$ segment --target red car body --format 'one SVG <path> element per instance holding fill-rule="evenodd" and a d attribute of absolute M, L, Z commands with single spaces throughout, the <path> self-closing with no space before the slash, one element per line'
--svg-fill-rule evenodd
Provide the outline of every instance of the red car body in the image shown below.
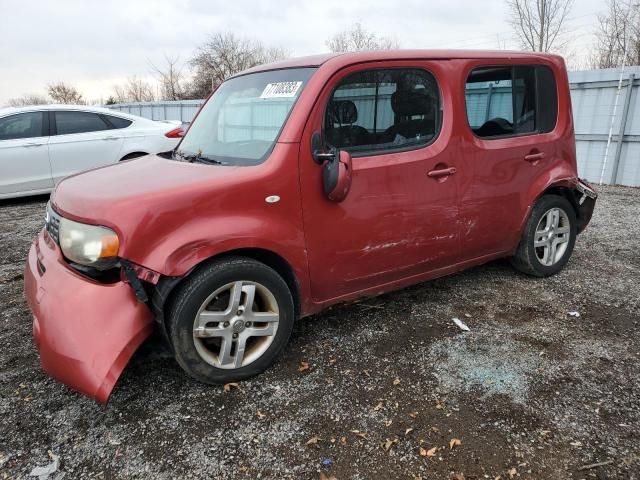
<path fill-rule="evenodd" d="M 131 263 L 138 277 L 147 285 L 158 285 L 164 278 L 177 282 L 205 260 L 232 252 L 258 258 L 282 273 L 293 291 L 299 316 L 306 316 L 338 302 L 383 292 L 438 277 L 515 253 L 531 208 L 543 193 L 556 190 L 571 196 L 579 184 L 568 80 L 563 58 L 554 55 L 508 52 L 453 51 L 390 51 L 309 57 L 256 68 L 252 71 L 310 66 L 317 67 L 293 108 L 267 161 L 253 167 L 228 167 L 169 161 L 153 156 L 90 171 L 62 181 L 50 199 L 53 209 L 67 219 L 114 229 L 120 239 L 119 257 Z M 72 269 L 45 230 L 36 238 L 29 254 L 25 277 L 26 296 L 34 317 L 34 335 L 44 369 L 60 381 L 104 403 L 130 356 L 154 328 L 162 328 L 162 310 L 138 301 L 127 279 L 104 285 Z M 351 189 L 343 202 L 329 202 L 322 190 L 321 168 L 312 160 L 312 137 L 322 126 L 324 108 L 334 87 L 346 75 L 371 66 L 378 68 L 425 68 L 433 74 L 441 90 L 443 116 L 438 138 L 424 148 L 352 159 Z M 526 65 L 534 63 L 549 67 L 557 80 L 558 115 L 555 128 L 550 133 L 489 140 L 476 137 L 467 124 L 464 89 L 466 78 L 474 68 L 485 65 Z M 593 207 L 576 204 L 580 231 L 588 223 Z M 442 177 L 428 174 L 445 169 L 456 173 Z M 278 203 L 265 203 L 266 196 L 280 196 Z"/>

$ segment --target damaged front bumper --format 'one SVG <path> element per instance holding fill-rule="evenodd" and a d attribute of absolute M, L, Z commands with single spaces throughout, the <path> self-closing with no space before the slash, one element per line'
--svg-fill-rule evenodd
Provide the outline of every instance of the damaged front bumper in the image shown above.
<path fill-rule="evenodd" d="M 43 229 L 33 243 L 29 252 L 25 273 L 25 293 L 29 307 L 33 314 L 33 335 L 40 354 L 41 367 L 50 375 L 70 387 L 102 403 L 106 403 L 120 375 L 136 349 L 152 332 L 154 327 L 151 312 L 145 304 L 138 301 L 131 286 L 121 281 L 105 284 L 94 281 L 72 270 L 66 263 L 58 247 Z"/>

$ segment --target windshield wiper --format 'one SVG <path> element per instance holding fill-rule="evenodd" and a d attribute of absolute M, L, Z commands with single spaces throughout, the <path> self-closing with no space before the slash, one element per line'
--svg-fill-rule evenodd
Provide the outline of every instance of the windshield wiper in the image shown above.
<path fill-rule="evenodd" d="M 186 154 L 180 151 L 176 150 L 175 152 L 175 156 L 182 161 L 193 163 L 195 162 L 202 163 L 220 165 L 226 165 L 226 163 L 216 159 L 204 156 L 200 153 L 194 154 Z"/>
<path fill-rule="evenodd" d="M 216 159 L 200 155 L 198 155 L 191 161 L 196 162 L 209 164 L 222 165 L 226 165 L 227 163 Z"/>

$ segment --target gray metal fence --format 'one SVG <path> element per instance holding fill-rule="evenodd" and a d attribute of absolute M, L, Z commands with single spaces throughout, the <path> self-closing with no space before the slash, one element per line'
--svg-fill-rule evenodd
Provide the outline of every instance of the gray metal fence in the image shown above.
<path fill-rule="evenodd" d="M 569 76 L 576 136 L 579 176 L 598 184 L 602 177 L 603 183 L 640 186 L 640 106 L 639 102 L 640 82 L 640 65 L 625 68 L 621 88 L 618 94 L 620 70 L 616 69 L 570 72 Z M 173 101 L 118 104 L 107 107 L 155 120 L 179 120 L 185 123 L 191 122 L 203 100 L 188 100 L 184 101 Z M 476 113 L 470 107 L 470 114 L 480 118 L 500 109 L 500 104 L 504 99 L 501 90 L 497 87 L 491 97 L 491 105 L 478 103 Z M 605 163 L 605 154 L 609 145 Z M 470 96 L 469 101 L 474 102 Z"/>
<path fill-rule="evenodd" d="M 178 120 L 184 123 L 190 123 L 200 107 L 204 102 L 204 100 L 185 100 L 181 101 L 138 102 L 109 105 L 104 105 L 108 108 L 154 120 Z"/>
<path fill-rule="evenodd" d="M 604 183 L 640 186 L 640 106 L 637 101 L 640 83 L 640 66 L 626 67 L 622 77 L 622 87 L 618 95 L 620 70 L 614 69 L 574 72 L 570 73 L 572 103 L 577 145 L 577 155 L 580 175 L 589 180 L 598 183 L 602 177 Z M 605 162 L 607 143 L 609 147 Z"/>

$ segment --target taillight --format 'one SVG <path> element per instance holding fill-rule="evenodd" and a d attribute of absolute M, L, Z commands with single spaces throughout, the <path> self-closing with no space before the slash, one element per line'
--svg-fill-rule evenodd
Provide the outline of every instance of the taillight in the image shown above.
<path fill-rule="evenodd" d="M 182 127 L 178 127 L 170 131 L 164 134 L 168 138 L 180 138 L 184 136 L 184 131 Z"/>

